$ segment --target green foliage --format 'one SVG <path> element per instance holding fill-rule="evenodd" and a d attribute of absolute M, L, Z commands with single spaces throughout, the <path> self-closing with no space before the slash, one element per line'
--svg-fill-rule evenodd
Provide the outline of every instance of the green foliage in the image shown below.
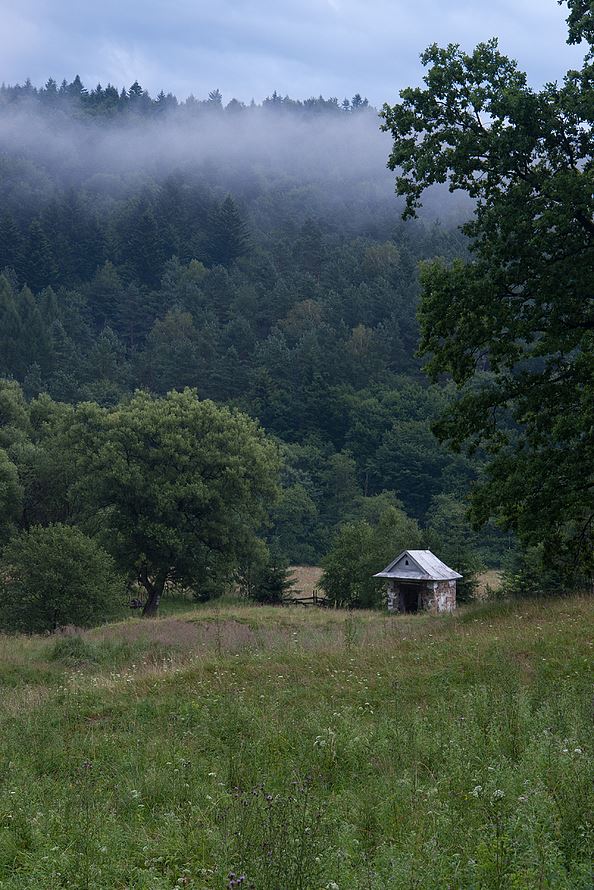
<path fill-rule="evenodd" d="M 251 598 L 257 602 L 277 605 L 281 604 L 291 589 L 294 583 L 291 578 L 287 566 L 270 559 L 267 563 L 260 567 L 252 581 Z"/>
<path fill-rule="evenodd" d="M 322 561 L 324 571 L 320 584 L 333 604 L 355 608 L 375 608 L 381 604 L 384 594 L 384 582 L 372 576 L 382 570 L 394 556 L 404 549 L 414 549 L 421 546 L 421 532 L 416 522 L 396 507 L 389 507 L 383 511 L 375 525 L 363 520 L 345 524 L 339 530 L 328 553 Z"/>
<path fill-rule="evenodd" d="M 539 93 L 528 87 L 526 75 L 498 51 L 495 39 L 466 54 L 456 45 L 429 48 L 421 58 L 428 69 L 424 87 L 402 90 L 400 104 L 383 107 L 384 126 L 395 138 L 389 166 L 397 171 L 397 192 L 406 198 L 405 216 L 414 216 L 425 187 L 448 180 L 451 190 L 462 189 L 476 200 L 473 218 L 463 227 L 472 248 L 470 259 L 438 259 L 424 265 L 421 276 L 421 351 L 429 356 L 427 368 L 434 379 L 450 372 L 458 388 L 458 397 L 437 427 L 440 437 L 455 448 L 484 449 L 490 457 L 485 476 L 473 495 L 473 516 L 479 524 L 494 514 L 505 527 L 515 530 L 526 547 L 543 543 L 565 561 L 566 573 L 591 570 L 594 550 L 593 415 L 594 397 L 591 282 L 594 259 L 594 204 L 592 142 L 592 5 L 578 0 L 569 3 L 570 41 L 589 40 L 589 52 L 580 71 L 569 71 L 561 85 L 547 84 Z"/>
<path fill-rule="evenodd" d="M 513 550 L 504 562 L 500 588 L 497 595 L 503 598 L 510 597 L 525 598 L 559 596 L 570 592 L 566 574 L 556 558 L 556 554 L 547 552 L 542 544 L 525 550 Z M 590 580 L 579 576 L 574 579 L 575 588 L 580 589 L 587 589 Z"/>
<path fill-rule="evenodd" d="M 456 583 L 456 598 L 458 602 L 466 602 L 473 598 L 477 585 L 477 575 L 485 568 L 477 548 L 477 534 L 472 528 L 468 518 L 466 505 L 447 495 L 438 495 L 431 501 L 426 532 L 428 545 L 439 557 L 445 563 L 464 577 Z"/>
<path fill-rule="evenodd" d="M 15 528 L 15 524 L 21 517 L 23 506 L 24 491 L 20 482 L 17 468 L 4 450 L 0 449 L 0 543 L 4 542 Z"/>
<path fill-rule="evenodd" d="M 197 589 L 209 589 L 230 578 L 239 556 L 254 545 L 255 536 L 275 495 L 278 466 L 277 451 L 254 421 L 244 415 L 199 399 L 194 391 L 184 390 L 159 399 L 138 391 L 130 401 L 110 411 L 88 402 L 76 408 L 67 433 L 67 445 L 76 457 L 78 478 L 75 487 L 88 526 L 98 533 L 123 570 L 143 585 L 148 595 L 144 614 L 156 614 L 165 584 L 172 580 Z"/>
<path fill-rule="evenodd" d="M 39 633 L 55 630 L 66 625 L 86 626 L 103 622 L 120 610 L 123 596 L 123 583 L 115 573 L 113 560 L 97 543 L 75 527 L 55 524 L 46 527 L 36 526 L 13 537 L 3 550 L 0 565 L 0 626 L 5 630 Z"/>

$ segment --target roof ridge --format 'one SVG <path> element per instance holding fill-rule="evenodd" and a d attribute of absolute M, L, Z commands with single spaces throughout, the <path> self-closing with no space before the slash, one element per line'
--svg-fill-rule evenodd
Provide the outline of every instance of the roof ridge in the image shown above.
<path fill-rule="evenodd" d="M 377 573 L 374 577 L 389 577 L 416 580 L 454 580 L 463 576 L 449 567 L 429 549 L 419 549 L 415 550 L 405 549 L 398 554 L 386 567 L 382 572 Z M 408 570 L 394 571 L 394 567 L 402 560 L 406 554 L 415 565 Z"/>

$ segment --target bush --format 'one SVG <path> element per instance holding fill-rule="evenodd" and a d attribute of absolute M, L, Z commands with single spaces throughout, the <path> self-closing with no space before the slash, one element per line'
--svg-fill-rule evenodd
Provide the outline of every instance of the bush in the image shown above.
<path fill-rule="evenodd" d="M 527 598 L 557 596 L 572 592 L 580 587 L 579 579 L 569 577 L 562 569 L 555 565 L 547 562 L 547 553 L 542 545 L 538 545 L 524 549 L 513 551 L 505 560 L 499 596 L 504 597 L 529 597 Z"/>
<path fill-rule="evenodd" d="M 87 626 L 101 622 L 114 615 L 120 604 L 118 600 L 123 592 L 123 584 L 115 573 L 113 560 L 96 542 L 76 528 L 59 524 L 46 527 L 37 526 L 14 537 L 4 549 L 0 566 L 0 627 L 6 630 L 36 633 L 51 631 L 69 624 Z"/>
<path fill-rule="evenodd" d="M 294 584 L 285 562 L 279 557 L 273 555 L 263 541 L 257 539 L 250 551 L 246 553 L 236 579 L 239 592 L 244 597 L 260 603 L 279 604 L 284 600 L 286 594 Z"/>
<path fill-rule="evenodd" d="M 365 521 L 347 523 L 340 528 L 329 552 L 323 561 L 324 572 L 321 581 L 321 585 L 330 601 L 335 605 L 353 608 L 377 608 L 382 604 L 386 583 L 372 576 L 383 569 L 388 562 L 402 550 L 421 546 L 421 532 L 415 520 L 410 518 L 401 510 L 395 507 L 388 507 L 380 515 L 377 523 L 373 525 Z"/>
<path fill-rule="evenodd" d="M 253 589 L 252 597 L 256 602 L 272 604 L 278 604 L 282 603 L 287 593 L 293 586 L 294 582 L 291 578 L 286 566 L 272 562 L 262 567 L 257 575 Z"/>
<path fill-rule="evenodd" d="M 96 661 L 95 653 L 92 645 L 77 634 L 72 636 L 65 636 L 57 640 L 53 645 L 49 654 L 52 660 L 64 662 L 68 664 L 75 664 L 77 665 Z"/>

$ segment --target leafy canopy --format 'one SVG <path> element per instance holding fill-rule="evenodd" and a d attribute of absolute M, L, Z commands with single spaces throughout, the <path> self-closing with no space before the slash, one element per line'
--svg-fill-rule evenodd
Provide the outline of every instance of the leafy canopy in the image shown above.
<path fill-rule="evenodd" d="M 199 401 L 195 391 L 188 389 L 159 398 L 140 391 L 129 402 L 109 411 L 89 402 L 81 405 L 75 410 L 67 437 L 77 459 L 79 481 L 75 488 L 89 527 L 99 534 L 123 570 L 143 584 L 148 594 L 144 614 L 155 614 L 166 582 L 175 581 L 197 588 L 202 594 L 230 578 L 239 556 L 250 547 L 276 493 L 277 450 L 254 421 L 242 414 L 206 401 Z"/>
<path fill-rule="evenodd" d="M 590 47 L 581 70 L 568 72 L 561 85 L 552 83 L 535 92 L 515 63 L 499 53 L 496 39 L 480 45 L 468 55 L 458 45 L 432 46 L 421 56 L 427 70 L 424 87 L 402 90 L 400 104 L 383 106 L 384 127 L 395 139 L 388 166 L 397 171 L 396 191 L 406 199 L 405 217 L 414 216 L 426 187 L 448 181 L 450 190 L 464 189 L 475 201 L 473 217 L 462 229 L 469 238 L 470 258 L 449 263 L 439 259 L 422 265 L 421 352 L 428 356 L 427 368 L 433 379 L 449 372 L 458 386 L 458 399 L 436 428 L 439 436 L 456 448 L 485 449 L 490 459 L 485 478 L 475 491 L 472 510 L 478 523 L 494 514 L 504 526 L 516 530 L 524 543 L 554 548 L 574 570 L 591 567 L 594 529 L 594 298 L 594 171 L 592 157 L 594 114 L 594 11 L 591 3 L 573 0 L 569 5 L 570 41 L 586 40 Z"/>

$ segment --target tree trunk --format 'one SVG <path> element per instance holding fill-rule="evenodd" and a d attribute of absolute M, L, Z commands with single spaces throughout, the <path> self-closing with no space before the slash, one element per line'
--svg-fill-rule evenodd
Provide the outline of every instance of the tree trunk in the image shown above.
<path fill-rule="evenodd" d="M 145 567 L 139 573 L 139 580 L 147 592 L 147 599 L 142 610 L 142 617 L 153 617 L 157 614 L 166 579 L 166 574 L 157 574 L 153 582 L 149 577 Z"/>

